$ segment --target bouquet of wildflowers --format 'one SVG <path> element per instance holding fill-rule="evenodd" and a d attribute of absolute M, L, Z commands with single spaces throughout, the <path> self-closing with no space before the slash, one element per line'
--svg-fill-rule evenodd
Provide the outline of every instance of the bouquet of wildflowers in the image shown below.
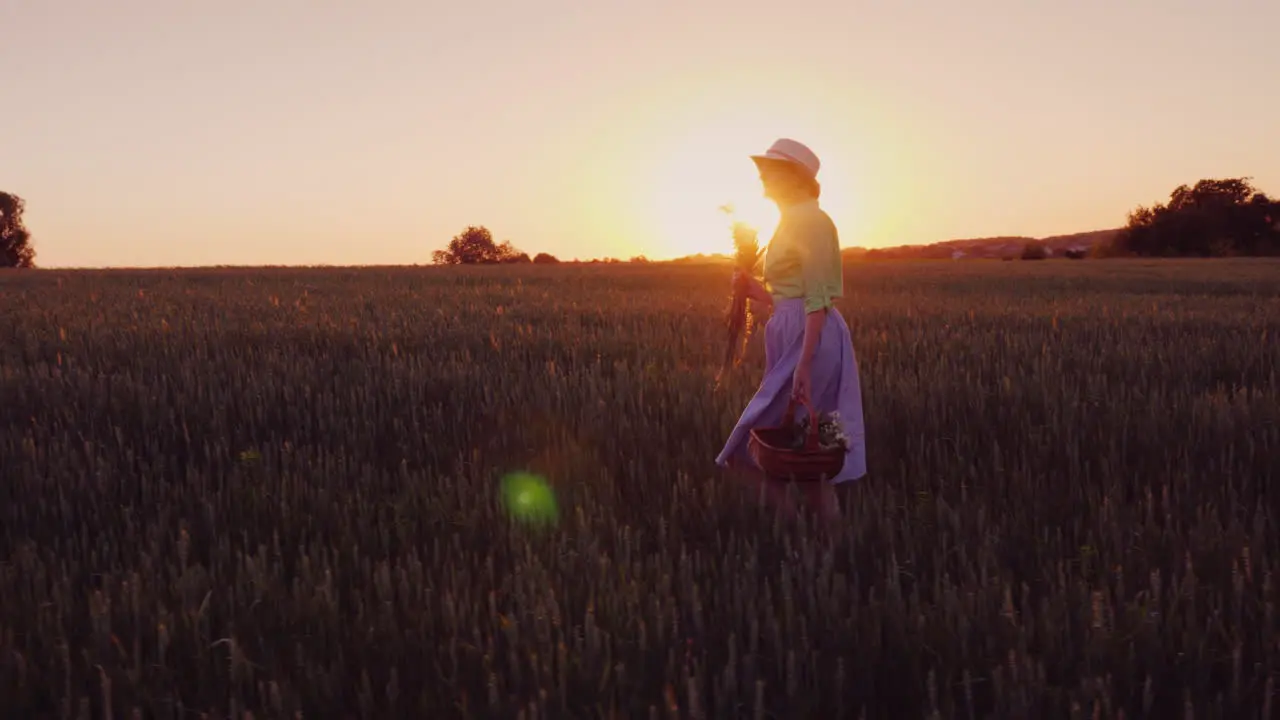
<path fill-rule="evenodd" d="M 833 412 L 819 415 L 818 424 L 819 446 L 821 450 L 830 450 L 838 447 L 848 451 L 849 441 L 840 422 L 840 417 L 838 411 Z M 796 421 L 796 433 L 792 442 L 792 449 L 799 450 L 803 448 L 809 432 L 810 418 L 808 414 L 804 412 Z"/>
<path fill-rule="evenodd" d="M 744 349 L 754 325 L 754 320 L 749 308 L 747 295 L 749 279 L 753 274 L 763 255 L 763 250 L 759 247 L 757 231 L 747 223 L 739 220 L 732 220 L 731 227 L 735 251 L 734 256 L 735 269 L 742 273 L 733 290 L 730 306 L 725 318 L 727 337 L 727 347 L 717 381 L 717 385 L 729 368 L 737 366 L 740 361 L 740 353 Z M 732 217 L 734 213 L 732 206 L 726 205 L 719 209 Z"/>

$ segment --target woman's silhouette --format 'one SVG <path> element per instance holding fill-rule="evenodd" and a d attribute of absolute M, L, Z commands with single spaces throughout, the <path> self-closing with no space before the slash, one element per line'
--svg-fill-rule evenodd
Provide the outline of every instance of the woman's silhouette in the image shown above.
<path fill-rule="evenodd" d="M 751 428 L 779 424 L 791 398 L 807 402 L 817 414 L 837 413 L 849 445 L 842 470 L 827 483 L 801 483 L 807 500 L 821 516 L 830 520 L 839 514 L 833 486 L 863 477 L 867 471 L 860 377 L 849 330 L 833 301 L 843 295 L 842 260 L 836 226 L 819 204 L 818 158 L 808 147 L 791 139 L 779 139 L 765 154 L 751 156 L 757 165 L 765 196 L 777 204 L 781 216 L 764 258 L 763 279 L 749 278 L 751 301 L 774 308 L 765 328 L 766 359 L 764 377 L 717 459 L 719 465 L 738 469 L 764 483 L 768 497 L 781 505 L 786 503 L 785 483 L 765 477 L 746 452 Z"/>

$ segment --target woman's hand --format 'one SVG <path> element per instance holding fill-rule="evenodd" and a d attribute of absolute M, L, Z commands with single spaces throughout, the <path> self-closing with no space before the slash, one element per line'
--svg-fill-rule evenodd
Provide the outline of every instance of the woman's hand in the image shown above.
<path fill-rule="evenodd" d="M 807 408 L 811 402 L 811 367 L 806 361 L 798 363 L 793 375 L 792 398 L 798 402 L 803 402 Z"/>
<path fill-rule="evenodd" d="M 760 280 L 735 268 L 731 283 L 731 287 L 735 292 L 741 283 L 745 284 L 746 296 L 754 301 L 768 305 L 772 305 L 773 298 Z"/>

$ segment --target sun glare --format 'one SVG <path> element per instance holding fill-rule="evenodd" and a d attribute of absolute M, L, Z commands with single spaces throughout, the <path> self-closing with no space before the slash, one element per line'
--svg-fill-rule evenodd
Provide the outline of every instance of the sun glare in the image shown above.
<path fill-rule="evenodd" d="M 776 223 L 777 210 L 761 198 L 758 192 L 754 195 L 746 191 L 732 189 L 732 184 L 723 177 L 700 182 L 689 180 L 690 173 L 677 173 L 683 182 L 673 182 L 661 200 L 662 206 L 658 214 L 659 228 L 667 255 L 674 257 L 702 254 L 733 254 L 733 244 L 730 226 L 733 221 L 742 220 L 757 229 L 762 243 L 768 240 Z"/>
<path fill-rule="evenodd" d="M 633 220 L 630 233 L 652 258 L 676 258 L 701 254 L 733 254 L 731 223 L 737 219 L 756 227 L 761 243 L 768 243 L 778 222 L 778 209 L 764 197 L 757 170 L 749 155 L 766 150 L 778 137 L 790 137 L 810 145 L 824 162 L 819 176 L 823 190 L 821 203 L 841 228 L 841 244 L 859 236 L 860 227 L 843 225 L 852 221 L 865 224 L 853 206 L 860 157 L 855 128 L 840 123 L 830 107 L 816 105 L 807 89 L 759 103 L 759 84 L 768 78 L 737 69 L 714 83 L 704 78 L 685 87 L 663 88 L 637 113 L 633 102 L 627 104 L 629 114 L 615 124 L 612 133 L 633 137 L 624 152 L 630 171 L 626 182 L 634 189 L 635 204 L 627 209 Z M 724 206 L 733 206 L 733 217 L 722 211 Z"/>
<path fill-rule="evenodd" d="M 733 246 L 730 225 L 733 220 L 745 221 L 758 230 L 762 243 L 768 240 L 777 221 L 777 210 L 762 194 L 757 172 L 748 155 L 754 148 L 741 147 L 727 151 L 721 146 L 691 142 L 676 147 L 660 168 L 653 189 L 655 223 L 661 255 L 672 258 L 701 254 L 732 254 Z M 723 211 L 726 205 L 733 209 L 732 216 Z"/>
<path fill-rule="evenodd" d="M 651 250 L 654 257 L 674 258 L 702 254 L 733 254 L 733 245 L 730 225 L 735 220 L 742 220 L 758 230 L 761 244 L 768 242 L 778 221 L 778 211 L 775 205 L 764 197 L 755 165 L 748 156 L 758 148 L 744 144 L 729 144 L 720 139 L 716 141 L 680 143 L 655 169 L 656 176 L 652 186 L 652 220 L 657 236 Z M 852 219 L 850 198 L 842 169 L 836 166 L 822 170 L 823 190 L 822 205 L 838 221 Z M 842 228 L 842 245 L 855 236 L 856 227 Z M 726 206 L 733 208 L 732 216 L 723 210 Z"/>
<path fill-rule="evenodd" d="M 746 164 L 735 172 L 733 168 L 724 169 L 713 165 L 677 165 L 671 169 L 669 179 L 663 183 L 658 195 L 657 221 L 666 256 L 674 257 L 702 254 L 733 254 L 733 244 L 730 226 L 734 220 L 742 220 L 758 230 L 762 242 L 768 241 L 776 224 L 777 208 L 763 198 L 750 161 L 746 159 Z"/>

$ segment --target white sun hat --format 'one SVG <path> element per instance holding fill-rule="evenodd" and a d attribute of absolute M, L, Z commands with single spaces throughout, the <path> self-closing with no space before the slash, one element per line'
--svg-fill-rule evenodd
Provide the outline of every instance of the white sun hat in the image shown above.
<path fill-rule="evenodd" d="M 812 178 L 816 178 L 820 167 L 820 162 L 816 154 L 805 145 L 797 141 L 786 138 L 780 138 L 763 154 L 751 155 L 751 159 L 758 162 L 762 160 L 788 162 L 798 166 Z"/>

